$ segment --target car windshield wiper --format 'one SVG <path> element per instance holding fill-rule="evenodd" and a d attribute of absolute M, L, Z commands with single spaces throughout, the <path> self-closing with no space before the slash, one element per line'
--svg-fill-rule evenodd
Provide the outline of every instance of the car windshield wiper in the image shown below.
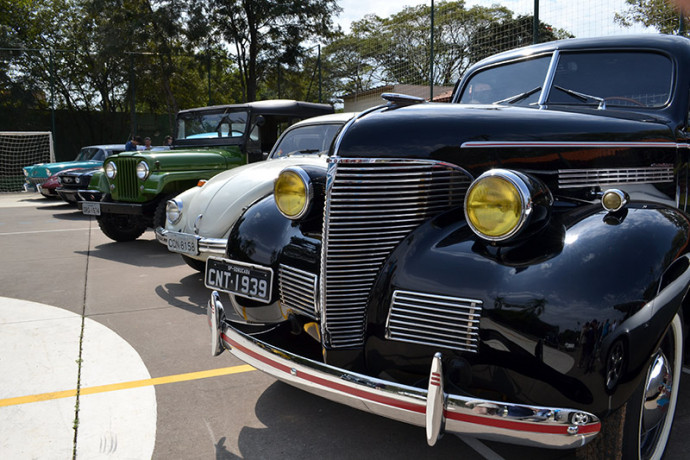
<path fill-rule="evenodd" d="M 513 104 L 525 99 L 535 93 L 541 90 L 541 85 L 531 90 L 494 102 L 493 104 L 502 104 L 506 103 L 509 104 Z"/>
<path fill-rule="evenodd" d="M 600 97 L 587 94 L 579 92 L 569 89 L 555 85 L 552 87 L 586 103 L 589 100 L 594 100 L 599 104 L 599 108 L 605 109 L 605 99 Z"/>

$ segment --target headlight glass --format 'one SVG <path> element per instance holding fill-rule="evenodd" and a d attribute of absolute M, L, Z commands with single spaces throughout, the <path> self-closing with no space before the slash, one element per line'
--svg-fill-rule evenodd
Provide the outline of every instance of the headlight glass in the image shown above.
<path fill-rule="evenodd" d="M 137 176 L 140 180 L 145 180 L 148 176 L 150 172 L 149 168 L 146 162 L 142 161 L 137 164 L 136 168 L 136 172 Z"/>
<path fill-rule="evenodd" d="M 516 175 L 504 170 L 493 170 L 481 176 L 471 185 L 467 193 L 465 203 L 465 214 L 468 222 L 473 231 L 483 238 L 494 241 L 499 241 L 507 239 L 519 231 L 526 217 L 529 193 L 523 181 Z"/>
<path fill-rule="evenodd" d="M 23 172 L 26 177 L 30 176 L 29 175 L 29 173 L 27 169 L 23 169 Z"/>
<path fill-rule="evenodd" d="M 295 220 L 301 218 L 308 212 L 313 192 L 310 178 L 304 170 L 298 167 L 290 167 L 281 172 L 274 185 L 274 196 L 276 204 L 279 210 L 285 217 Z"/>
<path fill-rule="evenodd" d="M 105 173 L 108 179 L 113 179 L 116 177 L 117 173 L 117 168 L 114 162 L 107 162 L 104 168 L 105 172 Z"/>
<path fill-rule="evenodd" d="M 47 168 L 46 167 L 45 172 L 48 177 L 52 176 L 52 173 L 50 169 Z"/>
<path fill-rule="evenodd" d="M 174 199 L 172 200 L 168 200 L 166 204 L 166 216 L 168 220 L 173 224 L 175 224 L 180 221 L 182 213 L 183 205 L 181 200 Z"/>

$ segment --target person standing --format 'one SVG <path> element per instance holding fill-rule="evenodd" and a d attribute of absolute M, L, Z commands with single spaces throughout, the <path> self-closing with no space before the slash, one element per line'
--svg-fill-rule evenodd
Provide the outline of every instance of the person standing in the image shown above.
<path fill-rule="evenodd" d="M 132 137 L 125 145 L 125 151 L 135 151 L 137 150 L 137 146 L 141 144 L 142 142 L 141 137 L 139 136 L 132 136 Z"/>

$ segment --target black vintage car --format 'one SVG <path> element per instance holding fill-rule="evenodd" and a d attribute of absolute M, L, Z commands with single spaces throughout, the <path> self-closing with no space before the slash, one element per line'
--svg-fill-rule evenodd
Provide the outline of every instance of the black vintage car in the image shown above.
<path fill-rule="evenodd" d="M 244 361 L 297 387 L 348 405 L 425 428 L 431 446 L 444 431 L 520 444 L 593 450 L 596 458 L 660 458 L 669 438 L 681 373 L 690 281 L 688 199 L 688 118 L 690 79 L 690 41 L 682 37 L 649 35 L 596 39 L 575 39 L 538 45 L 496 55 L 473 66 L 458 85 L 451 104 L 433 104 L 398 95 L 386 95 L 389 103 L 353 119 L 336 139 L 327 169 L 290 167 L 277 178 L 273 193 L 247 209 L 231 231 L 225 258 L 209 259 L 205 283 L 214 290 L 208 308 L 213 354 L 225 348 Z"/>

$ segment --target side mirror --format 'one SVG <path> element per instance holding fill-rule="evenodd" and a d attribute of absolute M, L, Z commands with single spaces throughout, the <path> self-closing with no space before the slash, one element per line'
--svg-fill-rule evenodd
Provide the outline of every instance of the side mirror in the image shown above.
<path fill-rule="evenodd" d="M 266 121 L 265 117 L 263 115 L 259 115 L 256 117 L 255 124 L 255 125 L 261 127 L 265 125 Z"/>

